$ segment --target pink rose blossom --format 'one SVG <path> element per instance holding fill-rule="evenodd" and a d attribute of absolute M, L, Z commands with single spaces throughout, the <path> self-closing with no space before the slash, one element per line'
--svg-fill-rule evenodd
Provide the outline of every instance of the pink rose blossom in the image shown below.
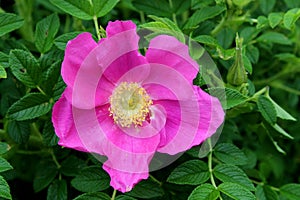
<path fill-rule="evenodd" d="M 106 31 L 107 37 L 96 43 L 90 33 L 82 33 L 68 43 L 66 49 L 61 71 L 63 79 L 67 86 L 61 97 L 54 106 L 52 119 L 56 133 L 59 138 L 59 145 L 81 151 L 99 154 L 108 157 L 103 165 L 103 169 L 108 172 L 111 178 L 111 186 L 122 192 L 130 191 L 136 183 L 143 179 L 147 179 L 149 175 L 149 164 L 155 152 L 164 153 L 174 155 L 189 149 L 193 146 L 198 145 L 211 136 L 222 123 L 224 119 L 224 113 L 218 99 L 209 95 L 193 84 L 193 80 L 196 76 L 199 69 L 198 65 L 189 55 L 188 47 L 173 37 L 165 35 L 157 36 L 151 40 L 145 56 L 141 55 L 138 50 L 139 37 L 136 32 L 136 25 L 130 21 L 115 21 L 108 24 Z"/>

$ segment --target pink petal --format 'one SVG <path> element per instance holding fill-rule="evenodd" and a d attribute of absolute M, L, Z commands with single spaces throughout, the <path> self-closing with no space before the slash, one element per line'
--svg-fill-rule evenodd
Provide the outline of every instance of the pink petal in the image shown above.
<path fill-rule="evenodd" d="M 209 95 L 201 90 L 199 87 L 194 86 L 195 95 L 194 98 L 189 101 L 178 101 L 177 104 L 171 101 L 164 100 L 155 102 L 165 107 L 168 116 L 165 128 L 165 130 L 161 132 L 162 139 L 158 151 L 163 153 L 167 153 L 173 155 L 191 148 L 193 146 L 199 144 L 216 132 L 217 128 L 221 125 L 224 119 L 224 112 L 218 99 Z"/>
<path fill-rule="evenodd" d="M 88 151 L 82 143 L 79 136 L 75 126 L 72 112 L 72 108 L 71 104 L 67 101 L 64 95 L 62 95 L 62 96 L 55 104 L 53 108 L 52 118 L 52 122 L 54 126 L 55 132 L 59 138 L 59 140 L 58 144 L 62 146 L 75 149 L 81 151 Z"/>
<path fill-rule="evenodd" d="M 116 82 L 119 79 L 129 70 L 135 67 L 145 64 L 145 59 L 137 53 L 139 36 L 138 38 L 135 28 L 133 29 L 126 29 L 131 27 L 127 27 L 126 24 L 123 24 L 119 33 L 116 33 L 116 27 L 114 27 L 115 34 L 102 40 L 98 45 L 85 59 L 77 73 L 72 92 L 72 104 L 79 108 L 89 109 L 107 103 Z M 141 68 L 141 70 L 146 69 L 145 73 L 140 73 L 147 77 L 147 68 Z"/>
<path fill-rule="evenodd" d="M 150 63 L 151 70 L 149 75 L 146 80 L 144 80 L 142 84 L 153 100 L 166 99 L 185 100 L 189 100 L 193 95 L 194 97 L 194 92 L 192 86 L 189 82 L 184 75 L 183 75 L 178 71 L 170 67 L 163 64 L 154 63 Z M 162 89 L 162 91 L 159 90 Z"/>
<path fill-rule="evenodd" d="M 169 36 L 165 35 L 161 35 L 156 37 L 150 41 L 149 48 L 146 53 L 146 57 L 149 63 L 157 63 L 165 65 L 179 72 L 188 80 L 191 85 L 193 80 L 196 76 L 199 70 L 198 64 L 190 57 L 189 53 L 188 46 L 180 42 L 176 38 Z"/>
<path fill-rule="evenodd" d="M 107 26 L 106 30 L 106 34 L 108 38 L 121 32 L 133 29 L 136 30 L 136 25 L 131 21 L 130 20 L 126 21 L 121 21 L 117 20 L 113 22 L 110 21 Z"/>
<path fill-rule="evenodd" d="M 122 193 L 128 192 L 139 182 L 143 179 L 147 179 L 149 175 L 148 173 L 130 173 L 121 171 L 111 168 L 104 164 L 103 167 L 104 170 L 108 172 L 111 178 L 110 184 L 113 188 L 122 192 L 124 192 Z"/>
<path fill-rule="evenodd" d="M 225 114 L 220 102 L 216 97 L 211 96 L 202 90 L 198 87 L 195 86 L 195 93 L 198 94 L 198 101 L 200 109 L 200 121 L 199 126 L 198 133 L 194 140 L 192 144 L 192 146 L 198 145 L 208 138 L 212 136 L 221 125 L 224 121 Z"/>
<path fill-rule="evenodd" d="M 69 41 L 67 44 L 65 52 L 64 60 L 62 64 L 62 68 L 61 71 L 63 79 L 67 85 L 72 87 L 74 83 L 74 80 L 79 69 L 82 63 L 87 56 L 97 45 L 97 44 L 93 39 L 91 34 L 89 33 L 81 33 L 74 39 Z"/>

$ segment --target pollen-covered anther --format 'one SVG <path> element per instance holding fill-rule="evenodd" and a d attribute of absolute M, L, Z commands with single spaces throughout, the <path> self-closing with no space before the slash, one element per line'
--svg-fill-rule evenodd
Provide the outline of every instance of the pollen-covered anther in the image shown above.
<path fill-rule="evenodd" d="M 109 99 L 110 105 L 109 110 L 110 114 L 113 118 L 115 123 L 123 127 L 130 127 L 132 124 L 136 127 L 142 125 L 146 118 L 149 113 L 149 108 L 153 103 L 145 89 L 141 87 L 138 83 L 132 82 L 134 83 L 122 82 L 115 89 Z"/>

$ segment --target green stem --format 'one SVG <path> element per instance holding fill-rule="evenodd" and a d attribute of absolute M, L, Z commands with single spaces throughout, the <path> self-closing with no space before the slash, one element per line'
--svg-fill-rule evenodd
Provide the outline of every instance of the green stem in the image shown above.
<path fill-rule="evenodd" d="M 208 142 L 210 151 L 208 157 L 208 165 L 210 176 L 211 182 L 214 187 L 217 188 L 213 175 L 212 162 L 212 153 L 213 151 L 211 143 L 211 139 L 209 137 Z"/>
<path fill-rule="evenodd" d="M 101 37 L 100 33 L 99 28 L 97 17 L 98 16 L 94 16 L 93 18 L 94 24 L 96 31 L 97 36 L 99 41 L 100 41 Z"/>
<path fill-rule="evenodd" d="M 51 149 L 50 152 L 51 155 L 53 160 L 59 170 L 61 167 L 61 166 L 57 160 L 57 159 L 53 151 L 53 149 Z"/>
<path fill-rule="evenodd" d="M 46 95 L 46 94 L 40 87 L 40 86 L 35 87 L 44 95 Z"/>
<path fill-rule="evenodd" d="M 117 191 L 118 190 L 114 189 L 111 199 L 111 200 L 115 200 L 116 195 Z"/>
<path fill-rule="evenodd" d="M 140 19 L 142 24 L 145 23 L 145 16 L 143 11 L 140 11 Z"/>
<path fill-rule="evenodd" d="M 173 21 L 177 26 L 177 23 L 176 14 L 172 12 L 172 17 Z M 173 9 L 173 4 L 172 0 L 169 0 L 169 4 L 172 11 Z"/>
<path fill-rule="evenodd" d="M 157 183 L 161 186 L 162 184 L 162 182 L 161 182 L 155 178 L 155 177 L 150 174 L 149 175 L 149 176 L 153 181 Z"/>

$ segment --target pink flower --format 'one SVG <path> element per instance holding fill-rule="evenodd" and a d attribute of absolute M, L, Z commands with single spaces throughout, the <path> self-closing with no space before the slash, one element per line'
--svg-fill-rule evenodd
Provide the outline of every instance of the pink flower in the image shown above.
<path fill-rule="evenodd" d="M 164 153 L 174 155 L 189 149 L 193 146 L 198 145 L 213 134 L 224 120 L 224 113 L 219 101 L 192 84 L 198 72 L 198 64 L 189 55 L 188 47 L 173 37 L 165 35 L 158 36 L 151 40 L 145 57 L 138 52 L 138 44 L 139 38 L 136 32 L 136 26 L 130 21 L 117 21 L 108 23 L 107 30 L 107 38 L 103 38 L 99 43 L 95 42 L 90 33 L 83 33 L 67 43 L 61 74 L 67 86 L 61 97 L 54 106 L 52 120 L 59 139 L 59 145 L 81 151 L 90 152 L 106 156 L 107 160 L 102 167 L 108 172 L 111 178 L 111 186 L 122 192 L 130 191 L 140 180 L 148 178 L 149 164 L 155 152 Z"/>

